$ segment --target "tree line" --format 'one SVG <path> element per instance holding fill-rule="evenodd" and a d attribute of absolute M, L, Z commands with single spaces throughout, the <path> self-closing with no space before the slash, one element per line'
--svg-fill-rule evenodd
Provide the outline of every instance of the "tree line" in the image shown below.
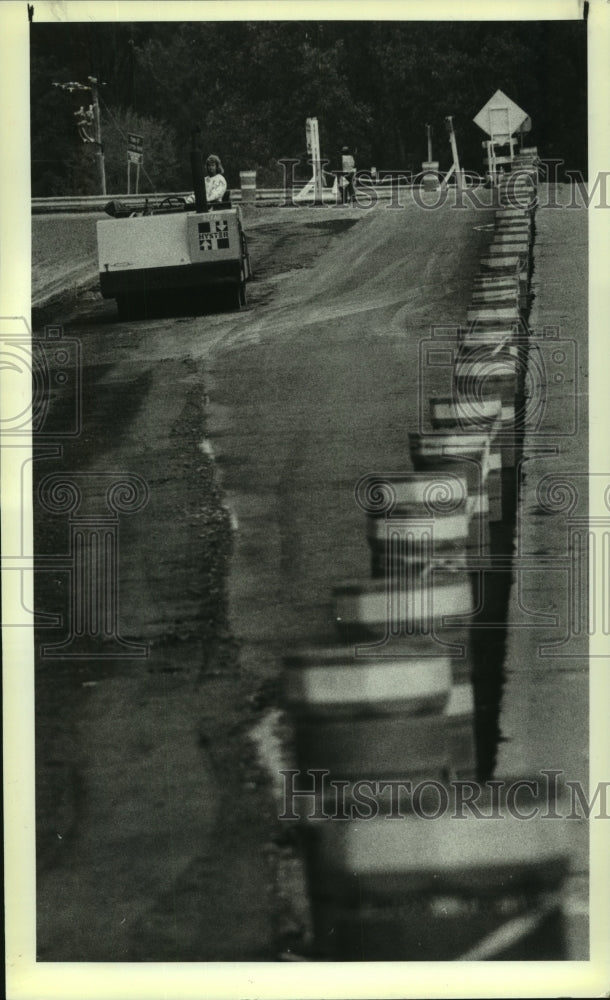
<path fill-rule="evenodd" d="M 587 172 L 586 24 L 580 21 L 490 22 L 273 22 L 53 23 L 31 24 L 31 163 L 33 196 L 98 193 L 93 145 L 78 138 L 75 112 L 90 99 L 87 91 L 63 91 L 52 84 L 98 78 L 108 193 L 126 191 L 126 133 L 135 131 L 145 137 L 141 191 L 190 190 L 189 148 L 193 131 L 199 128 L 204 151 L 220 155 L 230 186 L 238 186 L 240 170 L 257 169 L 260 184 L 278 185 L 283 177 L 281 158 L 299 159 L 299 176 L 308 177 L 305 118 L 318 117 L 322 155 L 336 169 L 342 144 L 355 148 L 358 168 L 417 172 L 427 157 L 426 124 L 433 126 L 433 155 L 444 171 L 452 162 L 443 119 L 452 114 L 462 166 L 483 173 L 483 134 L 471 120 L 498 87 L 530 114 L 534 126 L 527 142 L 537 145 L 543 157 L 563 160 L 568 169 Z"/>

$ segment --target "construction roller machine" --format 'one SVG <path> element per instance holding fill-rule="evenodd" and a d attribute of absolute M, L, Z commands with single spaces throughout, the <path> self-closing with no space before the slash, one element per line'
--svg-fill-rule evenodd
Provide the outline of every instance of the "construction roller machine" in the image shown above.
<path fill-rule="evenodd" d="M 129 212 L 128 206 L 112 200 L 105 209 L 112 218 L 97 222 L 97 239 L 101 296 L 116 299 L 121 319 L 135 318 L 161 297 L 166 303 L 172 294 L 177 301 L 193 294 L 205 301 L 206 294 L 215 304 L 219 299 L 239 310 L 246 306 L 246 283 L 252 275 L 249 253 L 240 208 L 231 206 L 228 188 L 222 201 L 208 204 L 201 151 L 194 138 L 191 151 L 194 198 L 172 196 L 163 200 L 156 208 L 139 213 Z"/>

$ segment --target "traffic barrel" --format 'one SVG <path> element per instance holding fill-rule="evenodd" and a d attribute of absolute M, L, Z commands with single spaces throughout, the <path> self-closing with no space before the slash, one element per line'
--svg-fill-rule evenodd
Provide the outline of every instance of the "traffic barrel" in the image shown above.
<path fill-rule="evenodd" d="M 485 960 L 560 960 L 566 958 L 562 892 L 570 867 L 572 847 L 565 821 L 542 819 L 549 806 L 537 781 L 528 785 L 539 791 L 520 797 L 514 789 L 524 789 L 524 782 L 508 781 L 502 786 L 444 786 L 429 780 L 394 798 L 401 820 L 392 822 L 380 814 L 364 822 L 309 821 L 305 833 L 307 865 L 316 947 L 320 954 L 340 960 L 412 961 Z M 518 814 L 534 812 L 534 817 L 526 822 Z M 464 804 L 470 798 L 472 809 Z"/>
<path fill-rule="evenodd" d="M 391 510 L 371 511 L 367 513 L 367 538 L 371 553 L 371 569 L 373 577 L 382 577 L 401 564 L 411 569 L 406 579 L 414 580 L 430 563 L 464 561 L 469 530 L 469 515 L 467 509 L 468 490 L 466 479 L 455 475 L 411 473 L 392 485 L 402 499 L 392 505 Z"/>
<path fill-rule="evenodd" d="M 475 400 L 462 399 L 457 393 L 454 397 L 430 397 L 430 418 L 432 426 L 435 430 L 461 430 L 465 432 L 493 433 L 494 427 L 501 418 L 502 408 L 502 401 L 500 397 Z"/>
<path fill-rule="evenodd" d="M 400 900 L 394 897 L 387 901 L 363 902 L 353 900 L 348 903 L 337 901 L 330 892 L 312 891 L 310 902 L 314 935 L 315 958 L 328 961 L 479 961 L 490 960 L 513 961 L 559 961 L 567 959 L 566 920 L 558 893 L 534 887 L 527 892 L 512 891 L 510 886 L 492 893 L 463 890 L 458 892 L 445 888 L 442 880 L 430 880 L 429 888 L 418 893 L 405 893 Z M 564 880 L 557 876 L 559 891 Z"/>
<path fill-rule="evenodd" d="M 531 218 L 531 212 L 529 209 L 522 207 L 502 207 L 496 210 L 495 215 L 495 220 L 525 220 L 529 222 Z"/>
<path fill-rule="evenodd" d="M 421 183 L 424 191 L 431 192 L 437 192 L 440 187 L 439 161 L 424 161 L 422 164 Z"/>
<path fill-rule="evenodd" d="M 344 582 L 333 587 L 333 595 L 337 630 L 345 642 L 378 640 L 385 646 L 397 640 L 428 639 L 437 643 L 440 651 L 461 656 L 468 639 L 468 617 L 474 609 L 471 581 L 465 567 L 431 566 L 416 578 L 408 581 L 404 569 L 399 564 L 391 576 L 381 579 Z"/>
<path fill-rule="evenodd" d="M 512 279 L 504 282 L 500 279 L 494 283 L 483 286 L 474 286 L 472 292 L 471 299 L 473 306 L 480 306 L 487 303 L 493 303 L 504 306 L 519 306 L 519 291 L 518 282 Z"/>
<path fill-rule="evenodd" d="M 497 223 L 494 232 L 495 243 L 526 242 L 531 245 L 532 237 L 532 233 L 531 226 L 525 226 L 521 223 L 517 224 L 509 220 Z"/>
<path fill-rule="evenodd" d="M 438 434 L 415 432 L 409 432 L 409 439 L 411 459 L 415 468 L 419 471 L 434 469 L 438 471 L 445 468 L 463 477 L 467 483 L 469 499 L 479 492 L 485 481 L 484 457 L 490 448 L 490 432 L 466 433 L 462 429 Z M 456 397 L 470 403 L 471 399 L 457 387 Z M 480 396 L 473 396 L 471 400 L 477 403 Z"/>
<path fill-rule="evenodd" d="M 368 476 L 359 482 L 356 493 L 357 500 L 366 515 L 367 537 L 371 553 L 371 572 L 374 577 L 382 577 L 402 566 L 406 571 L 406 581 L 412 581 L 431 563 L 463 561 L 465 556 L 464 545 L 468 535 L 467 486 L 465 479 L 449 471 L 428 472 L 415 472 L 389 476 Z"/>
<path fill-rule="evenodd" d="M 516 274 L 510 275 L 503 275 L 499 276 L 493 275 L 485 275 L 481 274 L 477 275 L 473 278 L 473 291 L 479 291 L 488 290 L 496 288 L 499 290 L 511 289 L 518 290 L 518 278 Z"/>
<path fill-rule="evenodd" d="M 495 448 L 490 452 L 488 460 L 486 482 L 488 502 L 488 518 L 490 523 L 497 523 L 502 521 L 504 516 L 503 505 L 503 470 L 501 449 Z"/>
<path fill-rule="evenodd" d="M 351 719 L 337 718 L 299 719 L 295 729 L 295 750 L 297 766 L 301 773 L 314 770 L 327 772 L 325 810 L 332 815 L 338 807 L 332 782 L 347 782 L 352 786 L 359 782 L 372 782 L 398 779 L 416 781 L 431 780 L 448 781 L 451 767 L 447 720 L 444 714 L 398 714 L 378 716 L 357 716 Z M 348 786 L 342 799 L 349 805 L 353 799 Z"/>
<path fill-rule="evenodd" d="M 459 428 L 462 432 L 475 434 L 485 429 L 490 436 L 490 446 L 486 464 L 485 482 L 488 501 L 487 515 L 491 523 L 502 520 L 502 461 L 501 452 L 496 445 L 496 438 L 502 429 L 502 402 L 499 397 L 478 402 L 473 405 L 467 402 L 461 402 L 458 398 L 436 397 L 430 399 L 430 417 L 433 428 L 446 430 Z"/>
<path fill-rule="evenodd" d="M 507 286 L 509 287 L 518 285 L 518 276 L 516 272 L 511 275 L 504 275 L 482 274 L 476 275 L 473 279 L 473 286 L 475 290 L 479 289 L 483 289 L 490 286 L 493 287 L 497 286 L 500 287 Z"/>
<path fill-rule="evenodd" d="M 467 494 L 467 484 L 463 478 L 449 471 L 414 472 L 364 476 L 357 485 L 356 498 L 359 505 L 366 514 L 391 514 L 396 505 L 410 505 L 430 513 L 458 511 L 462 508 Z"/>
<path fill-rule="evenodd" d="M 491 347 L 483 346 L 469 351 L 460 351 L 454 370 L 454 391 L 460 399 L 475 403 L 482 399 L 501 398 L 503 406 L 514 405 L 515 399 L 520 390 L 523 375 L 521 358 L 513 352 L 503 349 L 499 351 Z"/>
<path fill-rule="evenodd" d="M 397 505 L 390 516 L 368 515 L 367 520 L 367 538 L 371 553 L 371 571 L 374 578 L 384 577 L 401 564 L 410 569 L 405 578 L 414 582 L 430 564 L 451 563 L 465 560 L 467 543 L 469 535 L 469 516 L 466 499 L 461 513 L 441 513 L 434 515 L 424 509 L 418 516 L 414 507 L 407 504 Z"/>
<path fill-rule="evenodd" d="M 487 273 L 476 276 L 473 282 L 473 301 L 482 301 L 481 296 L 493 298 L 493 292 L 497 290 L 502 293 L 514 287 L 517 303 L 522 311 L 528 307 L 527 286 L 527 281 L 521 282 L 518 272 L 514 271 L 505 274 L 499 273 Z"/>
<path fill-rule="evenodd" d="M 443 711 L 448 701 L 453 681 L 451 660 L 432 642 L 414 642 L 393 652 L 391 646 L 381 655 L 357 651 L 353 645 L 320 645 L 295 650 L 285 656 L 284 690 L 286 702 L 293 715 L 299 719 L 351 719 L 367 716 L 405 715 Z"/>
<path fill-rule="evenodd" d="M 477 767 L 475 736 L 475 706 L 471 659 L 468 654 L 462 658 L 451 658 L 452 684 L 444 710 L 447 721 L 451 763 L 451 778 L 457 780 L 471 780 L 476 777 Z"/>
<path fill-rule="evenodd" d="M 493 242 L 487 247 L 483 258 L 486 262 L 491 259 L 499 260 L 504 263 L 506 261 L 512 265 L 512 259 L 517 256 L 519 264 L 520 273 L 525 270 L 529 269 L 530 257 L 530 248 L 528 242 L 521 240 L 508 243 L 497 243 Z"/>
<path fill-rule="evenodd" d="M 521 208 L 533 210 L 536 204 L 536 185 L 531 176 L 523 174 L 522 176 L 516 175 L 505 175 L 500 184 L 498 190 L 498 200 L 501 207 Z"/>
<path fill-rule="evenodd" d="M 481 270 L 483 274 L 503 275 L 508 275 L 517 273 L 521 282 L 521 274 L 526 266 L 526 261 L 524 264 L 524 255 L 512 252 L 509 254 L 494 254 L 486 253 L 482 255 L 479 262 Z"/>
<path fill-rule="evenodd" d="M 478 556 L 486 554 L 489 548 L 489 505 L 486 483 L 487 466 L 485 461 L 491 446 L 489 433 L 470 434 L 461 431 L 453 433 L 433 434 L 410 432 L 409 437 L 411 456 L 414 467 L 419 471 L 426 469 L 451 470 L 465 478 L 468 486 L 468 511 L 470 516 L 469 533 L 467 548 L 469 556 Z"/>
<path fill-rule="evenodd" d="M 533 228 L 532 217 L 529 213 L 519 216 L 507 217 L 501 213 L 497 213 L 494 222 L 494 229 L 495 233 L 517 231 L 523 232 L 524 236 L 529 239 Z"/>
<path fill-rule="evenodd" d="M 504 348 L 514 355 L 516 345 L 520 338 L 520 325 L 516 322 L 509 326 L 501 323 L 501 321 L 495 322 L 491 321 L 483 322 L 476 320 L 466 327 L 458 328 L 458 342 L 467 349 L 482 345 L 487 345 L 493 348 Z"/>
<path fill-rule="evenodd" d="M 481 304 L 475 303 L 470 306 L 467 311 L 467 323 L 471 325 L 475 324 L 479 327 L 492 326 L 502 326 L 511 325 L 518 326 L 520 318 L 520 313 L 516 300 L 507 304 L 501 303 L 485 303 Z"/>
<path fill-rule="evenodd" d="M 504 350 L 496 353 L 491 348 L 482 347 L 470 352 L 461 352 L 454 370 L 454 392 L 459 399 L 477 406 L 482 400 L 500 399 L 502 403 L 501 416 L 501 433 L 495 439 L 501 450 L 503 468 L 511 468 L 515 465 L 521 445 L 519 426 L 523 415 L 523 381 L 525 377 L 523 360 L 520 354 L 510 353 Z"/>
<path fill-rule="evenodd" d="M 257 173 L 255 169 L 251 171 L 240 171 L 240 183 L 242 203 L 254 203 L 256 199 L 257 179 Z"/>
<path fill-rule="evenodd" d="M 538 178 L 538 172 L 531 157 L 515 157 L 511 164 L 510 177 L 509 179 L 521 184 L 525 187 L 532 185 L 537 186 Z"/>
<path fill-rule="evenodd" d="M 531 237 L 531 227 L 526 225 L 521 224 L 517 225 L 509 221 L 497 223 L 494 233 L 494 243 L 526 242 L 529 244 Z"/>
<path fill-rule="evenodd" d="M 435 434 L 420 432 L 409 432 L 410 455 L 416 471 L 438 471 L 445 467 L 466 479 L 469 494 L 477 490 L 481 482 L 482 456 L 489 445 L 489 434 L 482 432 L 475 434 L 466 434 L 459 431 L 449 431 L 443 434 Z"/>
<path fill-rule="evenodd" d="M 490 551 L 490 503 L 486 478 L 478 490 L 470 494 L 468 499 L 469 523 L 469 534 L 467 546 L 467 562 L 469 566 L 478 564 L 480 557 L 487 556 Z"/>
<path fill-rule="evenodd" d="M 486 254 L 497 255 L 508 255 L 515 254 L 527 256 L 530 252 L 529 241 L 525 238 L 514 236 L 514 238 L 507 241 L 502 240 L 497 233 L 486 249 Z"/>

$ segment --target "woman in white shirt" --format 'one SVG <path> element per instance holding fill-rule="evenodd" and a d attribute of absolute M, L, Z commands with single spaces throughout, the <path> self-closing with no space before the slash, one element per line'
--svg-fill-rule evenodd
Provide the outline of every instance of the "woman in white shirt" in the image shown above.
<path fill-rule="evenodd" d="M 206 161 L 206 174 L 205 179 L 206 193 L 206 197 L 209 204 L 214 204 L 220 202 L 227 189 L 227 184 L 223 175 L 224 171 L 219 157 L 214 154 L 210 154 Z"/>
<path fill-rule="evenodd" d="M 348 147 L 344 146 L 342 149 L 341 164 L 342 171 L 341 184 L 341 196 L 343 204 L 353 204 L 355 201 L 355 193 L 354 182 L 356 171 L 355 160 Z"/>

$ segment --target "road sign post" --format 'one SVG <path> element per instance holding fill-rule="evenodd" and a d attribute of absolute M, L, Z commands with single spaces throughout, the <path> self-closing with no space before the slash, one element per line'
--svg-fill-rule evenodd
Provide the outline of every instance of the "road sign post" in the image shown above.
<path fill-rule="evenodd" d="M 127 193 L 131 194 L 131 165 L 134 164 L 136 168 L 135 181 L 135 193 L 139 194 L 139 179 L 141 166 L 143 162 L 143 136 L 133 133 L 128 133 L 127 161 Z"/>
<path fill-rule="evenodd" d="M 439 175 L 439 161 L 433 161 L 432 140 L 432 125 L 426 124 L 428 160 L 422 162 L 422 184 L 425 191 L 436 191 L 440 188 Z"/>
<path fill-rule="evenodd" d="M 517 142 L 515 135 L 519 130 L 526 131 L 531 127 L 531 121 L 526 112 L 522 109 L 505 94 L 499 88 L 472 121 L 490 137 L 482 144 L 487 150 L 487 158 L 486 162 L 491 180 L 496 183 L 498 174 L 498 168 L 505 164 L 511 164 L 514 158 L 514 148 Z M 503 147 L 508 147 L 508 155 L 499 154 L 497 150 Z"/>
<path fill-rule="evenodd" d="M 451 176 L 455 175 L 456 190 L 460 191 L 464 185 L 464 176 L 460 165 L 456 139 L 453 123 L 453 116 L 446 116 L 445 121 L 452 153 L 452 164 L 449 170 L 443 179 L 442 186 L 446 187 Z"/>
<path fill-rule="evenodd" d="M 312 178 L 296 196 L 293 200 L 298 201 L 308 199 L 313 195 L 314 203 L 321 203 L 323 199 L 322 189 L 323 185 L 318 123 L 318 118 L 306 118 L 306 145 L 312 167 Z"/>

